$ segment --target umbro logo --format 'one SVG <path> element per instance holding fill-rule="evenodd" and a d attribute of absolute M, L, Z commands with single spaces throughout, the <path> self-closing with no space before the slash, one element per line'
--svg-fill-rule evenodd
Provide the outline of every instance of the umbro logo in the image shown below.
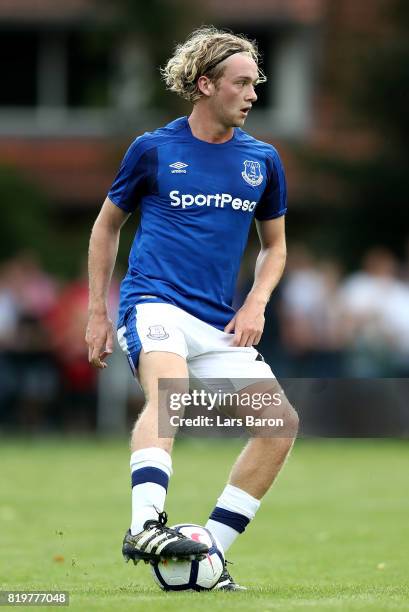
<path fill-rule="evenodd" d="M 188 164 L 181 162 L 174 162 L 176 163 L 169 164 L 169 166 L 172 170 L 170 171 L 173 173 L 185 173 L 187 172 L 186 169 L 188 166 Z"/>

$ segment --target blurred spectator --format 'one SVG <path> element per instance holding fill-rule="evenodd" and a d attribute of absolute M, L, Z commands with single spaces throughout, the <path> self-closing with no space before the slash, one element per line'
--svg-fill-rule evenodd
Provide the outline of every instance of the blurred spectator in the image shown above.
<path fill-rule="evenodd" d="M 0 422 L 9 422 L 10 418 L 9 414 L 10 410 L 11 399 L 16 395 L 17 385 L 13 371 L 13 367 L 8 352 L 13 346 L 15 341 L 18 322 L 18 306 L 17 301 L 10 287 L 9 266 L 5 263 L 0 269 Z"/>
<path fill-rule="evenodd" d="M 365 254 L 361 270 L 348 277 L 343 284 L 341 292 L 344 314 L 344 328 L 350 351 L 348 362 L 350 375 L 361 376 L 408 376 L 409 370 L 409 286 L 398 279 L 398 261 L 390 251 L 382 247 L 375 247 Z"/>
<path fill-rule="evenodd" d="M 402 281 L 408 284 L 409 284 L 409 238 L 408 236 L 404 245 L 404 253 L 400 276 L 401 276 Z"/>
<path fill-rule="evenodd" d="M 59 368 L 61 380 L 61 394 L 59 405 L 61 420 L 64 427 L 71 429 L 95 429 L 97 397 L 97 370 L 91 367 L 88 360 L 88 349 L 85 343 L 85 332 L 87 323 L 88 299 L 88 282 L 84 267 L 81 277 L 66 284 L 60 293 L 56 304 L 47 320 L 54 356 Z M 112 281 L 109 299 L 111 316 L 117 310 L 115 297 L 118 292 L 117 282 Z"/>
<path fill-rule="evenodd" d="M 48 336 L 44 324 L 44 318 L 55 302 L 57 290 L 55 281 L 43 271 L 35 256 L 27 251 L 4 263 L 0 277 L 0 361 L 1 365 L 0 382 L 0 413 L 4 422 L 25 428 L 34 428 L 44 423 L 46 410 L 55 396 L 57 387 L 57 375 L 50 349 Z"/>
<path fill-rule="evenodd" d="M 19 312 L 17 298 L 11 288 L 10 267 L 6 264 L 0 268 L 0 351 L 13 345 L 16 334 L 17 324 L 18 324 Z"/>
<path fill-rule="evenodd" d="M 56 302 L 57 294 L 57 284 L 55 279 L 53 278 L 42 269 L 36 255 L 30 251 L 24 251 L 11 260 L 8 265 L 9 275 L 9 284 L 14 296 L 18 303 L 21 312 L 30 317 L 39 320 L 46 316 Z"/>
<path fill-rule="evenodd" d="M 60 293 L 57 301 L 47 320 L 47 324 L 50 332 L 52 350 L 59 369 L 61 381 L 61 391 L 59 399 L 59 412 L 62 426 L 71 429 L 93 429 L 95 422 L 96 370 L 92 369 L 88 361 L 88 352 L 84 340 L 87 317 L 88 295 L 88 285 L 85 277 L 67 284 Z"/>
<path fill-rule="evenodd" d="M 283 283 L 280 311 L 281 333 L 284 346 L 290 356 L 290 370 L 289 375 L 299 377 L 339 376 L 342 372 L 342 350 L 344 339 L 340 326 L 341 304 L 338 290 L 341 273 L 339 264 L 335 261 L 317 262 L 304 245 L 293 245 L 290 251 L 286 273 Z"/>

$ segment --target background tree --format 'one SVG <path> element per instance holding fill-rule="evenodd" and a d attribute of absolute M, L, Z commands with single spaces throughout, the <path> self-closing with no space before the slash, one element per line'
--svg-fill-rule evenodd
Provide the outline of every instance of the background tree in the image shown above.
<path fill-rule="evenodd" d="M 314 186 L 306 189 L 307 196 L 300 208 L 318 212 L 320 227 L 310 233 L 311 242 L 319 245 L 322 251 L 342 256 L 347 265 L 356 266 L 362 254 L 372 244 L 388 245 L 398 255 L 402 254 L 408 235 L 408 210 L 409 188 L 407 153 L 409 120 L 409 4 L 403 0 L 396 0 L 385 3 L 378 0 L 370 22 L 362 29 L 340 26 L 343 19 L 343 3 L 330 3 L 330 25 L 326 33 L 329 51 L 323 74 L 323 84 L 336 104 L 338 119 L 337 132 L 341 137 L 345 132 L 351 141 L 351 149 L 337 153 L 337 143 L 331 143 L 324 152 L 305 148 L 298 149 L 298 156 L 309 178 L 305 183 Z M 354 154 L 353 148 L 357 133 L 368 138 L 370 151 L 361 156 Z"/>

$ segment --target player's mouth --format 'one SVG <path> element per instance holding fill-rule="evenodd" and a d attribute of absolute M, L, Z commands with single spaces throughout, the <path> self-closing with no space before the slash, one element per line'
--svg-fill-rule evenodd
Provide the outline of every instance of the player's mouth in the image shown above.
<path fill-rule="evenodd" d="M 243 107 L 240 111 L 243 115 L 247 116 L 252 107 L 250 106 L 246 107 Z"/>

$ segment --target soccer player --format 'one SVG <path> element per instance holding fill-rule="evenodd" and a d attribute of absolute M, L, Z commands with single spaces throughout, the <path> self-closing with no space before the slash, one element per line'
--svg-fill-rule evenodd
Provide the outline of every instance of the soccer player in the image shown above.
<path fill-rule="evenodd" d="M 263 380 L 263 388 L 278 389 L 273 373 L 255 348 L 263 332 L 265 307 L 282 274 L 286 256 L 284 217 L 286 210 L 286 184 L 282 165 L 275 147 L 255 139 L 241 129 L 256 99 L 255 86 L 265 78 L 259 67 L 256 44 L 242 36 L 203 26 L 178 47 L 162 72 L 168 88 L 194 105 L 190 116 L 179 118 L 159 129 L 136 138 L 128 150 L 92 230 L 89 251 L 90 296 L 87 335 L 90 362 L 99 369 L 107 367 L 106 357 L 113 351 L 113 331 L 105 303 L 116 256 L 121 227 L 139 205 L 142 217 L 130 254 L 128 271 L 121 285 L 118 330 L 119 341 L 144 391 L 146 404 L 133 429 L 131 444 L 132 502 L 131 526 L 124 538 L 122 553 L 127 560 L 153 562 L 161 558 L 202 559 L 208 551 L 206 545 L 182 536 L 166 526 L 165 499 L 172 468 L 172 437 L 158 437 L 158 379 L 212 379 L 247 379 L 239 393 L 249 386 L 248 379 Z M 279 438 L 271 436 L 251 437 L 234 465 L 228 481 L 205 526 L 220 540 L 225 552 L 254 517 L 262 498 L 273 482 L 293 444 L 294 434 Z M 242 307 L 235 313 L 231 307 L 239 266 L 253 218 L 255 218 L 260 244 L 253 285 Z M 297 429 L 297 415 L 284 396 L 280 411 L 289 432 Z M 228 590 L 241 590 L 226 570 L 216 587 Z"/>

